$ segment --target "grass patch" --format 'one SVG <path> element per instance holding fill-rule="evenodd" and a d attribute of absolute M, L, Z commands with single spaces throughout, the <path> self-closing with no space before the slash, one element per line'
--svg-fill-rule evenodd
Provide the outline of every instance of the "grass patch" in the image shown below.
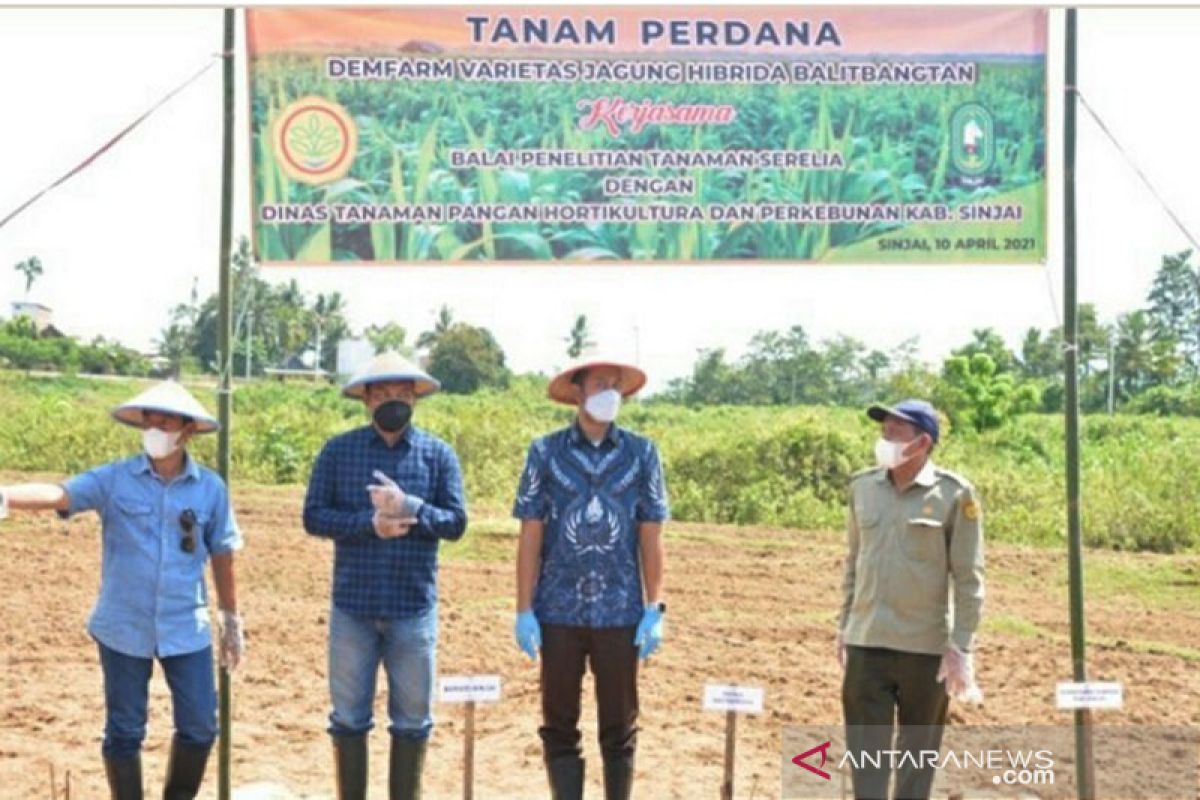
<path fill-rule="evenodd" d="M 516 552 L 517 525 L 514 520 L 486 517 L 478 521 L 473 520 L 469 521 L 467 530 L 462 539 L 456 542 L 443 543 L 441 550 L 441 558 L 454 561 L 491 562 L 506 562 L 514 560 Z"/>
<path fill-rule="evenodd" d="M 1182 659 L 1191 662 L 1200 662 L 1200 649 L 1172 643 L 1153 640 L 1129 639 L 1119 637 L 1103 636 L 1090 634 L 1087 643 L 1093 647 L 1152 655 L 1163 655 Z M 1044 640 L 1065 646 L 1070 640 L 1069 636 L 1050 631 L 1017 615 L 1002 615 L 985 616 L 982 625 L 982 632 L 994 634 L 1010 635 L 1022 638 Z"/>
<path fill-rule="evenodd" d="M 1185 557 L 1166 558 L 1130 555 L 1119 560 L 1108 557 L 1092 559 L 1085 566 L 1085 588 L 1089 596 L 1094 598 L 1119 599 L 1125 602 L 1133 599 L 1150 608 L 1166 610 L 1196 610 L 1200 605 L 1200 559 Z M 1067 579 L 1065 566 L 1061 575 L 1061 582 L 1065 585 Z"/>
<path fill-rule="evenodd" d="M 1046 631 L 1035 624 L 1021 617 L 1013 615 L 999 614 L 990 616 L 985 614 L 981 625 L 982 633 L 1000 634 L 1016 636 L 1024 638 L 1045 638 L 1054 636 L 1050 632 Z"/>

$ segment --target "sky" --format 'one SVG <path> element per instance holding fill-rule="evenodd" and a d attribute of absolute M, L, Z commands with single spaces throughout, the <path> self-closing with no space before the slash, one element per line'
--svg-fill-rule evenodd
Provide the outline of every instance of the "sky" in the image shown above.
<path fill-rule="evenodd" d="M 935 362 L 981 327 L 995 327 L 1016 348 L 1027 327 L 1055 327 L 1061 314 L 1061 134 L 1062 12 L 1053 11 L 1050 24 L 1050 256 L 1045 266 L 539 266 L 271 268 L 263 274 L 270 281 L 297 280 L 307 293 L 339 291 L 346 297 L 352 328 L 393 320 L 415 335 L 430 326 L 440 305 L 450 305 L 459 319 L 491 328 L 515 370 L 549 372 L 566 364 L 564 339 L 576 315 L 587 314 L 600 351 L 641 361 L 655 390 L 688 373 L 700 349 L 722 347 L 737 358 L 755 331 L 802 325 L 816 341 L 844 332 L 886 352 L 915 335 L 924 359 Z M 51 306 L 57 326 L 81 339 L 101 335 L 150 351 L 171 306 L 185 299 L 195 279 L 203 296 L 216 290 L 220 183 L 220 69 L 215 66 L 105 156 L 0 230 L 0 315 L 24 295 L 24 280 L 10 265 L 36 254 L 46 267 L 28 299 Z M 221 12 L 216 9 L 0 9 L 0 67 L 8 112 L 0 136 L 0 217 L 49 184 L 176 85 L 212 60 L 221 43 Z M 1200 171 L 1200 104 L 1194 103 L 1194 76 L 1200 73 L 1200 9 L 1085 9 L 1079 15 L 1079 89 L 1188 227 L 1200 228 L 1200 193 L 1191 190 Z M 1080 108 L 1078 155 L 1080 301 L 1096 303 L 1104 320 L 1142 305 L 1162 255 L 1189 245 L 1124 159 Z M 235 234 L 250 233 L 246 120 L 238 116 Z M 244 62 L 238 62 L 240 114 L 244 99 Z"/>

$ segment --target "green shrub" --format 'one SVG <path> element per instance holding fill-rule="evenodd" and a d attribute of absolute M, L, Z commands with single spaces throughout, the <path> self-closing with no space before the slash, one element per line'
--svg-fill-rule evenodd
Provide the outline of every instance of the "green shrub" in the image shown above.
<path fill-rule="evenodd" d="M 622 424 L 655 439 L 662 452 L 674 519 L 817 529 L 842 528 L 848 477 L 871 462 L 871 445 L 879 430 L 860 410 L 817 407 L 683 407 L 660 403 L 631 403 L 622 411 Z M 1123 415 L 1085 417 L 1082 426 L 1083 531 L 1088 545 L 1118 549 L 1172 552 L 1200 549 L 1200 501 L 1190 479 L 1200 471 L 1200 419 Z M 1066 525 L 1062 417 L 1029 413 L 987 432 L 948 431 L 934 461 L 969 478 L 980 491 L 989 540 L 1061 546 Z M 134 381 L 28 377 L 0 371 L 0 469 L 70 474 L 138 450 L 137 432 L 111 422 L 110 409 L 148 384 Z M 446 439 L 459 452 L 471 505 L 495 513 L 509 509 L 530 440 L 569 423 L 572 412 L 545 399 L 544 382 L 520 377 L 504 392 L 486 391 L 467 396 L 436 395 L 418 406 L 416 424 Z M 368 421 L 362 403 L 343 398 L 336 387 L 259 382 L 236 387 L 230 459 L 235 482 L 303 484 L 315 458 L 327 438 Z M 197 439 L 193 450 L 204 464 L 215 462 L 216 436 Z M 209 409 L 217 408 L 213 386 L 189 386 Z"/>

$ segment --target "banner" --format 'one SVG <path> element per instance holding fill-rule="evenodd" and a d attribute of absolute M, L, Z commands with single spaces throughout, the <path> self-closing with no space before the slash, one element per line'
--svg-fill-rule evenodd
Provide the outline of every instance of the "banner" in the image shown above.
<path fill-rule="evenodd" d="M 621 262 L 1037 263 L 1046 255 L 1046 10 L 1012 8 L 716 7 L 462 7 L 391 9 L 251 9 L 246 12 L 250 55 L 254 244 L 264 264 L 413 264 L 432 261 Z"/>

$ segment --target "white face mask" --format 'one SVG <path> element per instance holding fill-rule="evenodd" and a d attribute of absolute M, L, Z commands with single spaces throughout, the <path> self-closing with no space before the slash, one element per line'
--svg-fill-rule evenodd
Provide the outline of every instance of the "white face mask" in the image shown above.
<path fill-rule="evenodd" d="M 881 438 L 876 441 L 874 448 L 876 463 L 880 466 L 890 469 L 903 464 L 907 459 L 902 452 L 914 442 L 894 442 Z"/>
<path fill-rule="evenodd" d="M 157 428 L 143 429 L 143 447 L 146 453 L 153 459 L 159 459 L 166 458 L 177 450 L 182 431 L 167 432 Z"/>
<path fill-rule="evenodd" d="M 603 423 L 611 423 L 617 418 L 621 403 L 621 395 L 616 389 L 609 389 L 589 397 L 585 402 L 584 407 L 587 413 L 594 419 Z"/>

